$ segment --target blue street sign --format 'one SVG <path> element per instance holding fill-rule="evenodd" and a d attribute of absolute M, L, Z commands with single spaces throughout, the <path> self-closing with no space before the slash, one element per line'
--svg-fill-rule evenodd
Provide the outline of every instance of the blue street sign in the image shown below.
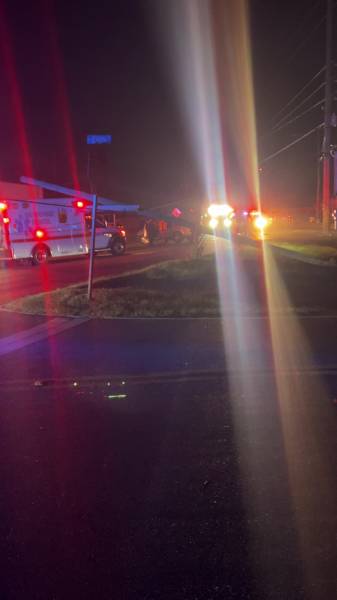
<path fill-rule="evenodd" d="M 88 145 L 99 144 L 110 144 L 112 139 L 112 135 L 87 135 L 87 143 Z"/>

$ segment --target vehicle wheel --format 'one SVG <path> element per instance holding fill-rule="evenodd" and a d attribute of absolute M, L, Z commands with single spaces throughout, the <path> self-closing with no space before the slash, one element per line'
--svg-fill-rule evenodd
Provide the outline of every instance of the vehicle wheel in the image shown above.
<path fill-rule="evenodd" d="M 51 255 L 50 250 L 47 245 L 40 245 L 35 247 L 32 253 L 32 261 L 33 265 L 39 265 L 44 264 L 47 262 Z"/>
<path fill-rule="evenodd" d="M 110 248 L 112 253 L 113 254 L 117 256 L 124 254 L 126 246 L 124 240 L 123 240 L 119 238 L 114 238 L 116 239 L 112 240 Z"/>
<path fill-rule="evenodd" d="M 177 231 L 172 234 L 172 238 L 171 239 L 177 244 L 178 244 L 182 243 L 183 239 L 183 236 L 181 232 Z"/>

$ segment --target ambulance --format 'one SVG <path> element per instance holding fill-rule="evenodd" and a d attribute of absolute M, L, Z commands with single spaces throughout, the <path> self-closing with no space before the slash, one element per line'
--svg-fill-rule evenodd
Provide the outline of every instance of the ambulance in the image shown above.
<path fill-rule="evenodd" d="M 44 263 L 52 258 L 81 255 L 89 253 L 91 233 L 91 214 L 90 203 L 85 200 L 70 198 L 56 198 L 4 199 L 3 194 L 0 199 L 0 257 L 9 260 L 24 260 L 36 265 Z M 114 210 L 114 205 L 98 207 L 96 222 L 96 228 L 95 251 L 107 251 L 115 255 L 120 255 L 124 253 L 126 248 L 126 233 L 123 227 L 112 224 L 103 215 Z M 104 214 L 99 210 L 104 208 Z"/>

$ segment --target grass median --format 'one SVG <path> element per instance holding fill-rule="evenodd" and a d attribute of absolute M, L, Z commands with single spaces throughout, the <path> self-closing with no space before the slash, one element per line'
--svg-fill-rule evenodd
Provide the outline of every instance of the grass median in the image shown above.
<path fill-rule="evenodd" d="M 272 245 L 278 248 L 289 251 L 309 259 L 320 260 L 330 262 L 334 264 L 337 263 L 337 248 L 333 246 L 326 244 L 303 243 L 289 242 L 272 242 Z"/>
<path fill-rule="evenodd" d="M 85 284 L 71 286 L 50 292 L 18 299 L 2 307 L 3 309 L 30 314 L 45 314 L 53 316 L 84 316 L 97 318 L 136 317 L 218 317 L 225 313 L 240 315 L 257 315 L 266 314 L 267 310 L 263 264 L 260 253 L 250 250 L 246 252 L 238 251 L 238 255 L 229 257 L 228 250 L 221 255 L 217 268 L 213 254 L 197 259 L 168 261 L 134 272 L 115 277 L 106 277 L 95 281 L 92 301 L 88 301 Z M 337 314 L 337 279 L 335 270 L 304 263 L 281 256 L 275 256 L 278 272 L 288 294 L 287 305 L 277 307 L 279 311 L 285 313 L 293 312 L 303 314 Z M 222 297 L 219 301 L 219 281 L 221 281 Z"/>
<path fill-rule="evenodd" d="M 153 317 L 216 316 L 219 312 L 218 300 L 216 290 L 216 275 L 212 265 L 213 261 L 209 256 L 199 259 L 169 261 L 118 277 L 105 277 L 95 281 L 93 289 L 92 299 L 89 303 L 87 296 L 87 289 L 85 285 L 76 285 L 41 294 L 21 298 L 6 305 L 5 309 L 32 314 L 44 314 L 56 316 L 87 316 L 101 318 L 128 317 Z"/>

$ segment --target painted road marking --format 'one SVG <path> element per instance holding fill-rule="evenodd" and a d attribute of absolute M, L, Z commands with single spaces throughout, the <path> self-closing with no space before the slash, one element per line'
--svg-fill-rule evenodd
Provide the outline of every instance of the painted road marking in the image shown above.
<path fill-rule="evenodd" d="M 63 318 L 53 318 L 41 324 L 31 328 L 0 339 L 0 356 L 2 356 L 16 351 L 35 343 L 77 326 L 89 320 L 88 318 L 75 318 L 71 319 Z"/>

